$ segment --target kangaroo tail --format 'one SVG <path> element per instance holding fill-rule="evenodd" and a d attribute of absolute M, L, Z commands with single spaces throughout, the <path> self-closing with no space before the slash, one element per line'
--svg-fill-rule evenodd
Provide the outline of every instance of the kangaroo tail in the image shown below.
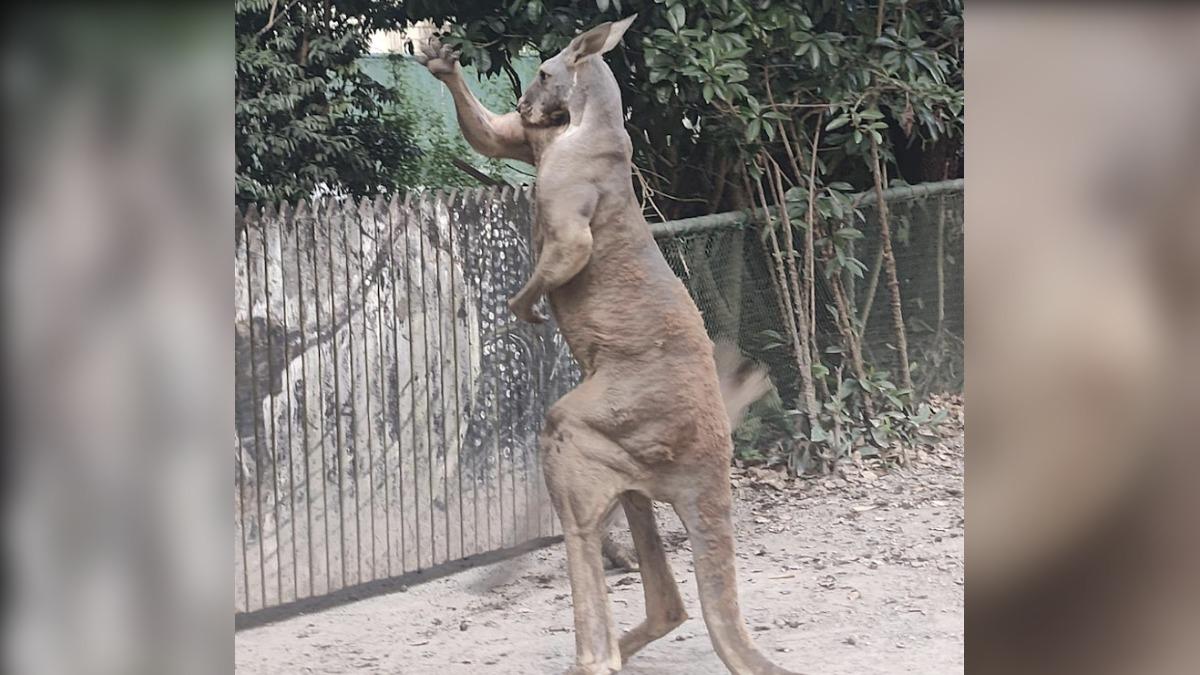
<path fill-rule="evenodd" d="M 712 643 L 718 655 L 730 671 L 737 675 L 799 675 L 773 664 L 752 643 L 740 611 L 735 570 L 734 541 L 730 516 L 730 491 L 728 481 L 723 479 L 724 486 L 697 492 L 696 500 L 689 504 L 677 504 L 676 509 L 689 534 L 692 545 L 695 571 L 704 620 Z"/>
<path fill-rule="evenodd" d="M 726 340 L 717 340 L 714 345 L 714 357 L 720 382 L 721 392 L 729 420 L 730 430 L 736 430 L 749 406 L 758 400 L 772 389 L 772 385 L 766 368 L 742 356 L 735 344 Z"/>

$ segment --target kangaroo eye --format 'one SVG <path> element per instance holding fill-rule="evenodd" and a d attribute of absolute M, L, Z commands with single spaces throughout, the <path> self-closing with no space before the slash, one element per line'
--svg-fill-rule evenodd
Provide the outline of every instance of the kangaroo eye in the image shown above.
<path fill-rule="evenodd" d="M 539 71 L 539 79 L 543 81 L 547 79 L 548 79 L 548 74 L 544 71 Z"/>

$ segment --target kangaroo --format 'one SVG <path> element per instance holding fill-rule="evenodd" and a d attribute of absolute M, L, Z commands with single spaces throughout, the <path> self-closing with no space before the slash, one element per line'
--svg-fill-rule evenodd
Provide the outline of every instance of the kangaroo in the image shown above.
<path fill-rule="evenodd" d="M 772 663 L 753 645 L 739 609 L 731 516 L 731 418 L 763 392 L 764 375 L 717 350 L 705 331 L 701 315 L 684 286 L 667 265 L 636 200 L 632 180 L 632 149 L 617 81 L 601 56 L 618 44 L 635 17 L 605 23 L 576 36 L 561 52 L 543 63 L 513 113 L 491 113 L 469 91 L 453 50 L 431 38 L 415 57 L 451 90 L 463 136 L 482 155 L 523 161 L 536 166 L 535 267 L 525 286 L 507 303 L 517 318 L 538 324 L 548 319 L 538 304 L 544 298 L 582 372 L 582 382 L 550 407 L 538 441 L 546 484 L 563 529 L 574 612 L 576 659 L 568 674 L 591 675 L 615 673 L 638 651 L 688 618 L 657 529 L 651 499 L 671 504 L 689 533 L 704 621 L 718 656 L 732 673 L 756 675 L 790 673 Z M 646 619 L 618 638 L 607 596 L 601 550 L 609 516 L 620 503 L 632 533 L 644 588 Z"/>

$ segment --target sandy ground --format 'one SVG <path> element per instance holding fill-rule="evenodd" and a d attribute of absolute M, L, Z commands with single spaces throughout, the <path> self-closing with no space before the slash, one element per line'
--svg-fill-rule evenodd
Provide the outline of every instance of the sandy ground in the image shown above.
<path fill-rule="evenodd" d="M 961 417 L 955 431 L 920 455 L 910 468 L 885 472 L 848 465 L 834 476 L 796 480 L 759 468 L 735 470 L 738 567 L 743 611 L 758 645 L 781 666 L 813 674 L 907 673 L 963 673 L 963 513 Z M 496 674 L 561 673 L 572 663 L 574 644 L 564 548 L 559 544 L 396 592 L 238 632 L 235 637 L 236 669 L 243 673 L 377 673 Z M 675 515 L 664 508 L 657 515 L 691 619 L 632 659 L 622 673 L 720 675 L 727 672 L 713 652 L 701 619 L 686 537 Z M 642 617 L 642 588 L 638 574 L 613 573 L 608 577 L 615 620 L 620 628 L 633 627 Z"/>

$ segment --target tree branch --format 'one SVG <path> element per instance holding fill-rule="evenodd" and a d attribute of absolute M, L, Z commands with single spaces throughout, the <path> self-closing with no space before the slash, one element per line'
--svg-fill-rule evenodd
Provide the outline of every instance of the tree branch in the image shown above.
<path fill-rule="evenodd" d="M 273 0 L 270 17 L 267 24 L 260 29 L 254 36 L 256 40 L 268 31 L 294 6 L 298 3 L 298 0 L 293 0 L 277 14 L 275 12 L 278 0 Z"/>

